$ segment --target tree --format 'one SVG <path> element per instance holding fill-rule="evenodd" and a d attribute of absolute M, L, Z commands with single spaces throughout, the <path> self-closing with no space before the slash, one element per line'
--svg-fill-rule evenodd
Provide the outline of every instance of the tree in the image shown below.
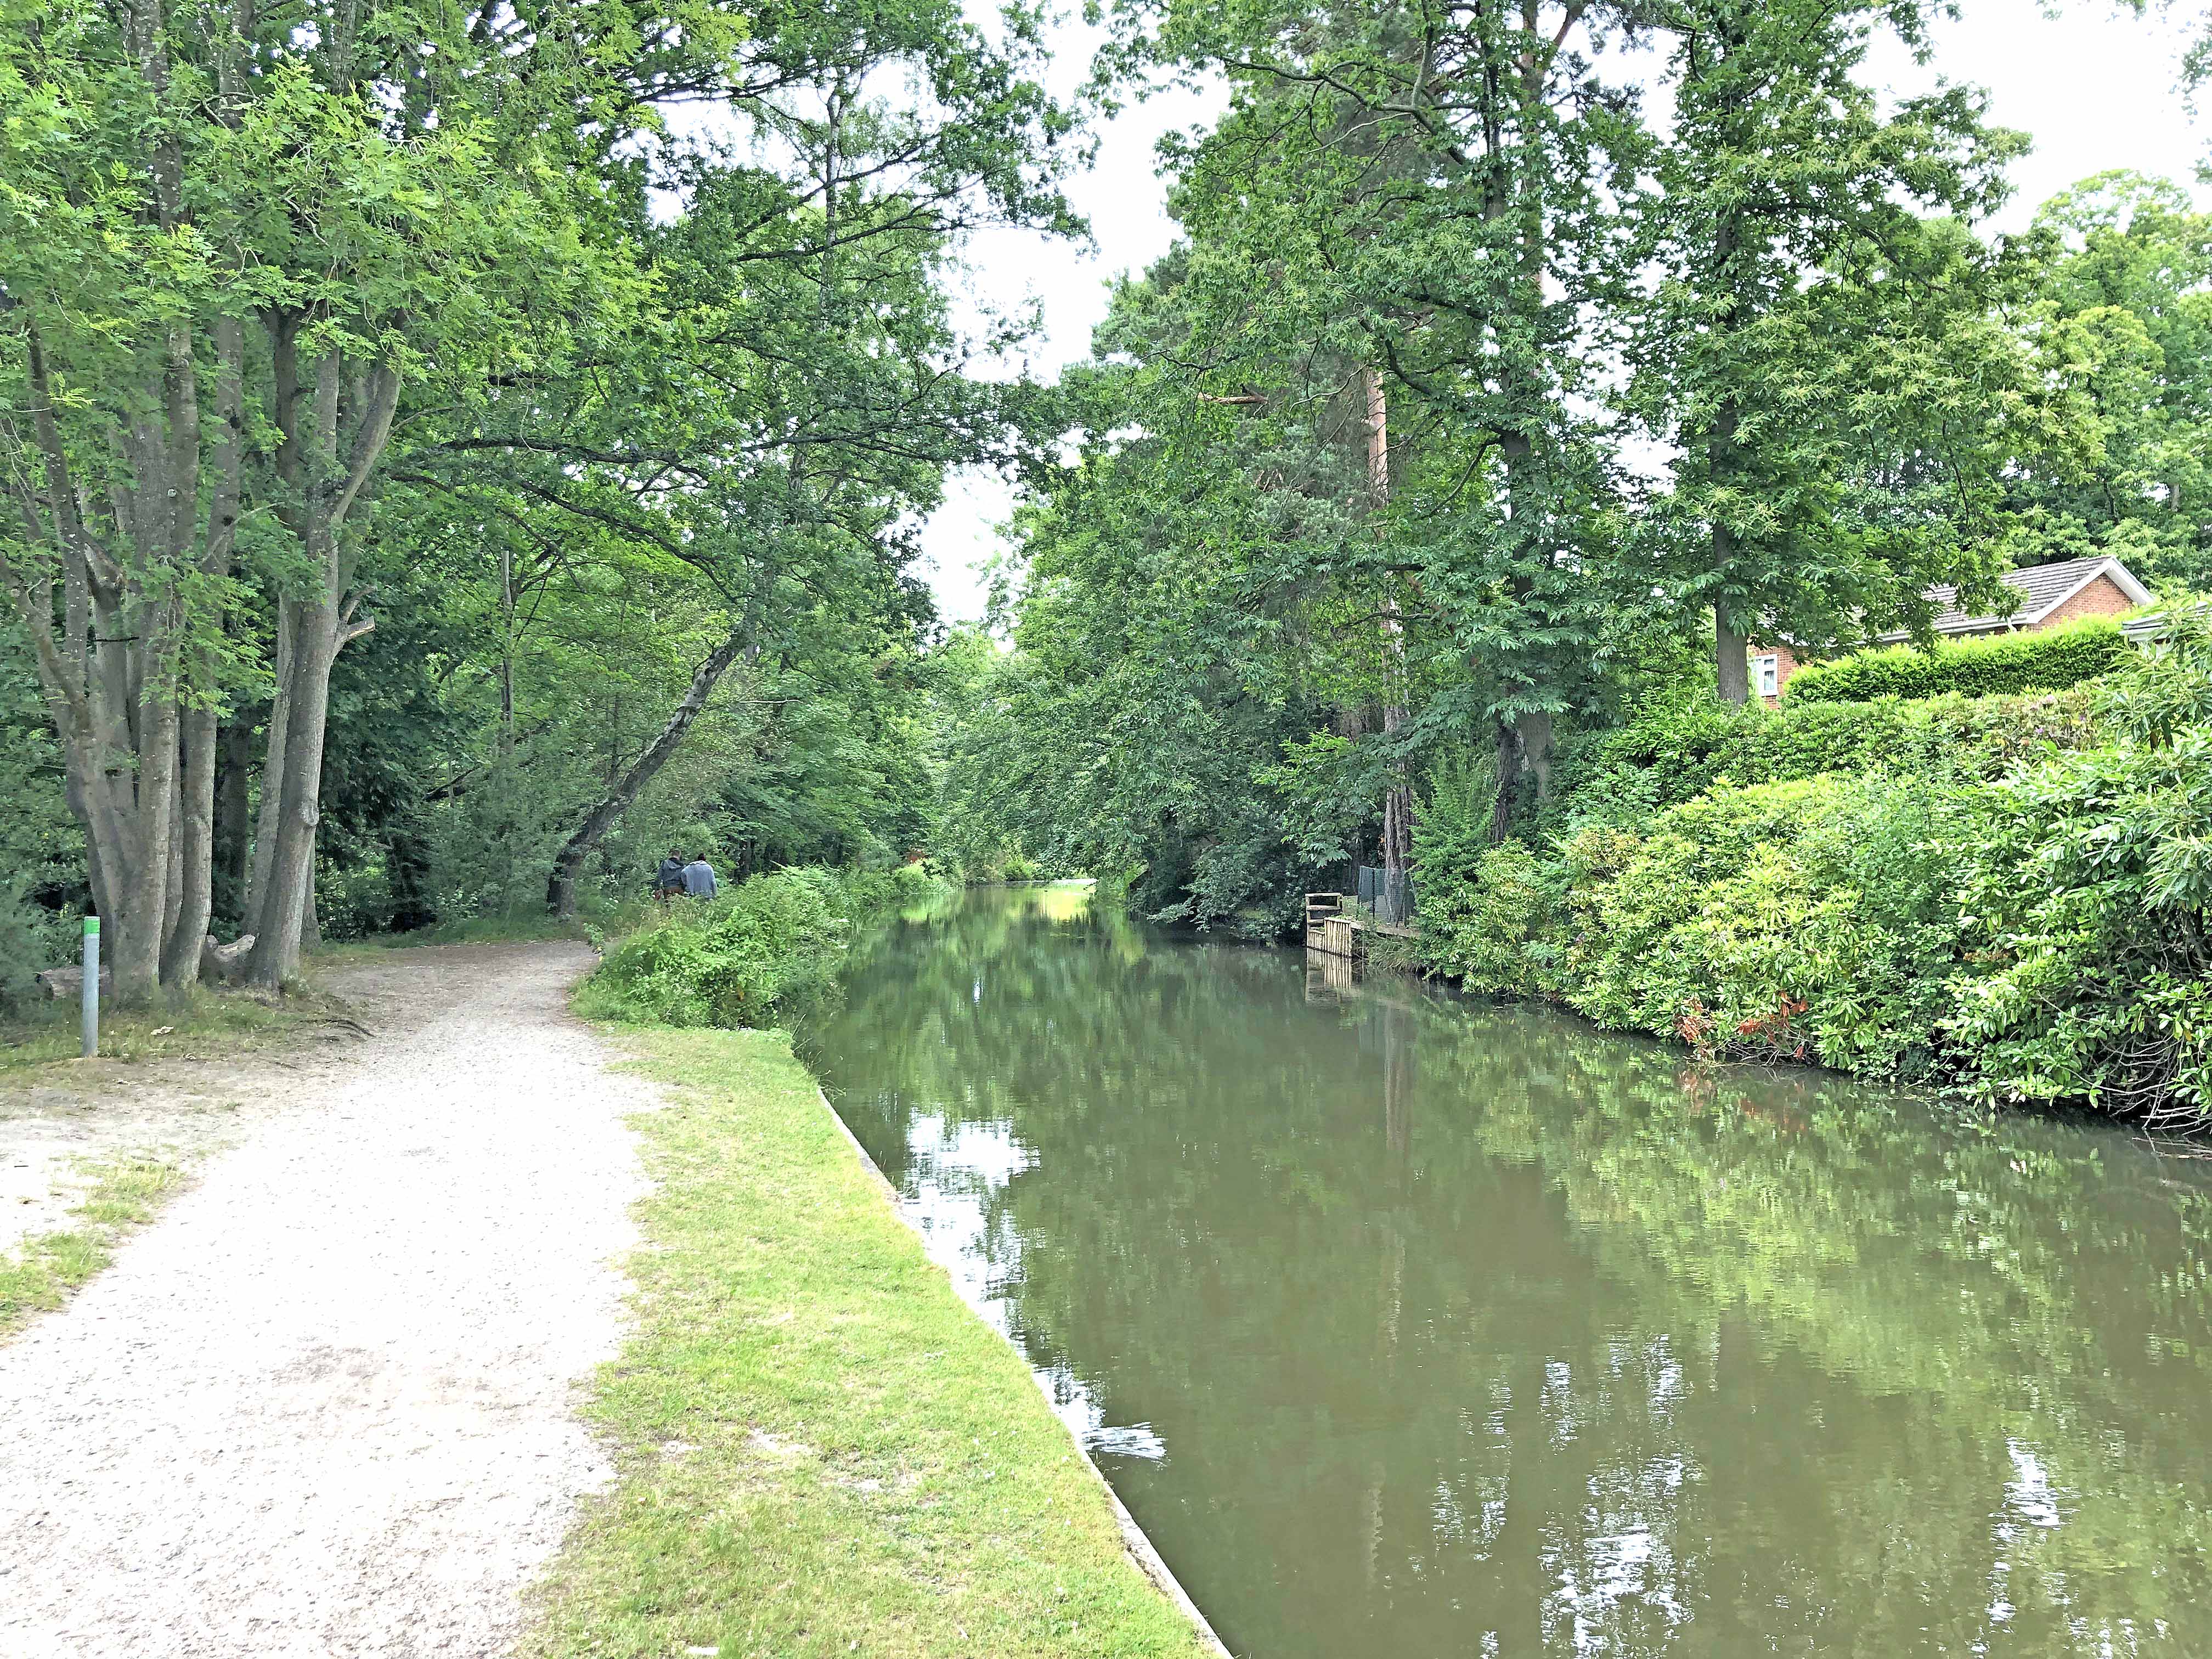
<path fill-rule="evenodd" d="M 247 0 L 211 11 L 149 0 L 114 13 L 72 0 L 28 0 L 0 31 L 0 110 L 8 191 L 0 215 L 9 419 L 0 437 L 15 512 L 0 556 L 15 617 L 29 635 L 67 765 L 71 807 L 86 827 L 94 896 L 111 927 L 118 996 L 129 1002 L 196 978 L 211 903 L 212 799 L 218 711 L 247 666 L 229 627 L 245 583 L 264 584 L 275 599 L 275 682 L 253 895 L 253 976 L 273 986 L 294 974 L 310 902 L 330 671 L 339 650 L 373 624 L 355 581 L 362 526 L 407 381 L 442 376 L 449 391 L 504 370 L 526 349 L 517 315 L 561 305 L 576 273 L 575 247 L 549 205 L 568 185 L 542 161 L 538 126 L 576 84 L 529 53 L 530 35 L 487 15 L 259 10 Z"/>
<path fill-rule="evenodd" d="M 1512 824 L 1519 801 L 1548 789 L 1554 717 L 1573 707 L 1586 682 L 1616 497 L 1611 445 L 1591 412 L 1609 327 L 1635 271 L 1626 212 L 1646 143 L 1632 94 L 1601 80 L 1595 53 L 1635 33 L 1638 9 L 1571 4 L 1378 12 L 1343 6 L 1161 7 L 1157 31 L 1130 53 L 1222 69 L 1236 90 L 1231 112 L 1210 136 L 1180 150 L 1176 210 L 1194 238 L 1189 307 L 1204 319 L 1185 363 L 1197 396 L 1250 394 L 1256 419 L 1315 370 L 1343 364 L 1346 386 L 1371 368 L 1390 429 L 1389 499 L 1364 547 L 1346 544 L 1337 574 L 1358 565 L 1404 627 L 1423 620 L 1450 640 L 1502 757 L 1498 832 Z"/>
<path fill-rule="evenodd" d="M 2201 590 L 2212 585 L 2212 476 L 2207 476 L 2206 434 L 2212 427 L 2212 218 L 2194 210 L 2185 192 L 2168 181 L 2110 172 L 2085 179 L 2041 206 L 2033 224 L 2034 281 L 2019 313 L 2024 334 L 2055 376 L 2087 402 L 2097 449 L 2086 465 L 2063 466 L 2039 456 L 2011 481 L 2005 505 L 2019 523 L 2015 536 L 2024 563 L 2108 552 L 2122 555 L 2139 574 Z"/>
<path fill-rule="evenodd" d="M 1662 278 L 1635 340 L 1629 407 L 1675 456 L 1654 526 L 1684 601 L 1711 606 L 1719 696 L 1747 699 L 1746 635 L 1755 629 L 1819 645 L 1928 621 L 1924 589 L 1939 582 L 1994 601 L 1993 577 L 2007 562 L 1994 512 L 2007 463 L 2051 437 L 2032 355 L 1992 311 L 2005 292 L 2006 266 L 1955 224 L 1923 220 L 1915 209 L 1974 218 L 2004 199 L 2003 167 L 2027 141 L 1985 125 L 1982 94 L 1957 87 L 1883 111 L 1861 74 L 1876 28 L 1921 46 L 1927 9 L 1912 0 L 1834 6 L 1823 0 L 1684 0 L 1656 9 L 1675 107 L 1646 222 Z"/>

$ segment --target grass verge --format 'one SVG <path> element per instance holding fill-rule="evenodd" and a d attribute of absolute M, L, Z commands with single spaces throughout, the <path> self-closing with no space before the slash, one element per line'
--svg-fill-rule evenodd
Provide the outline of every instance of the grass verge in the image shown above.
<path fill-rule="evenodd" d="M 632 1261 L 637 1325 L 621 1357 L 598 1376 L 591 1413 L 614 1448 L 619 1479 L 592 1501 L 544 1583 L 523 1656 L 816 1655 L 1150 1656 L 1201 1653 L 1198 1634 L 1127 1559 L 1109 1500 L 1016 1355 L 967 1308 L 860 1165 L 781 1032 L 618 1028 L 643 1075 L 678 1086 L 669 1108 L 638 1118 L 656 1188 L 638 1211 L 647 1246 Z"/>
<path fill-rule="evenodd" d="M 88 1167 L 94 1183 L 70 1214 L 82 1219 L 79 1225 L 32 1237 L 10 1249 L 0 1250 L 0 1340 L 12 1334 L 36 1313 L 60 1306 L 70 1293 L 109 1264 L 113 1247 L 127 1231 L 150 1220 L 161 1200 L 178 1185 L 181 1172 L 175 1165 L 153 1159 L 128 1159 Z"/>
<path fill-rule="evenodd" d="M 102 1006 L 99 1055 L 104 1060 L 134 1061 L 168 1058 L 228 1056 L 252 1052 L 309 1024 L 333 1019 L 339 1005 L 312 988 L 280 998 L 248 991 L 198 988 L 181 995 L 161 997 L 151 1007 L 129 1010 Z M 0 1073 L 77 1060 L 81 1042 L 79 1005 L 73 999 L 30 1003 L 0 1022 Z"/>

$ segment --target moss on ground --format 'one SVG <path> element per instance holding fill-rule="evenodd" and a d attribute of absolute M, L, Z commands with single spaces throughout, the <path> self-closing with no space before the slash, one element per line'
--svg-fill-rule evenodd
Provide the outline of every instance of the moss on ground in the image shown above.
<path fill-rule="evenodd" d="M 78 1225 L 27 1237 L 10 1249 L 0 1249 L 0 1340 L 15 1333 L 36 1313 L 55 1308 L 110 1262 L 113 1247 L 125 1232 L 150 1220 L 158 1206 L 182 1178 L 177 1166 L 155 1159 L 134 1158 L 88 1167 L 94 1182 L 70 1214 L 80 1218 Z"/>
<path fill-rule="evenodd" d="M 636 1326 L 621 1356 L 597 1377 L 590 1413 L 615 1449 L 618 1482 L 592 1500 L 547 1578 L 525 1656 L 811 1655 L 1146 1656 L 1201 1653 L 1198 1634 L 1127 1559 L 1109 1500 L 1018 1357 L 960 1299 L 854 1156 L 780 1032 L 622 1029 L 641 1074 L 675 1085 L 671 1106 L 637 1119 L 656 1189 L 638 1210 L 647 1246 L 632 1260 Z"/>

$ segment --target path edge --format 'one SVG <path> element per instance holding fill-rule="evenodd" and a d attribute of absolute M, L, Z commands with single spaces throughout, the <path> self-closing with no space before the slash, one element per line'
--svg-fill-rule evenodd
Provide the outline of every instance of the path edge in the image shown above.
<path fill-rule="evenodd" d="M 1070 1431 L 1068 1437 L 1078 1456 L 1110 1504 L 1120 1529 L 1125 1550 L 1133 1566 L 1193 1624 L 1216 1659 L 1235 1658 L 1114 1489 L 1080 1439 Z M 816 1092 L 819 1104 L 896 1218 L 927 1251 L 927 1238 L 901 1203 L 898 1193 L 836 1111 L 817 1080 Z M 981 1321 L 1022 1363 L 1042 1393 L 1045 1386 L 1011 1338 L 988 1321 Z"/>

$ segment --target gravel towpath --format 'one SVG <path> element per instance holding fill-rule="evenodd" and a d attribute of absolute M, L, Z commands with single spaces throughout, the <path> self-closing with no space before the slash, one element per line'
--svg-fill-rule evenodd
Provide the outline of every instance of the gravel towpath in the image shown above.
<path fill-rule="evenodd" d="M 72 1302 L 0 1349 L 0 1654 L 13 1659 L 94 1656 L 496 1656 L 520 1628 L 522 1590 L 562 1538 L 580 1497 L 612 1474 L 576 1416 L 576 1382 L 617 1350 L 625 1283 L 616 1264 L 635 1240 L 626 1211 L 643 1188 L 626 1115 L 653 1101 L 647 1085 L 609 1073 L 594 1036 L 565 1012 L 566 990 L 592 962 L 580 945 L 543 945 L 410 950 L 370 968 L 362 1017 L 378 1033 L 343 1063 L 269 1079 L 299 1098 L 263 1117 Z"/>

